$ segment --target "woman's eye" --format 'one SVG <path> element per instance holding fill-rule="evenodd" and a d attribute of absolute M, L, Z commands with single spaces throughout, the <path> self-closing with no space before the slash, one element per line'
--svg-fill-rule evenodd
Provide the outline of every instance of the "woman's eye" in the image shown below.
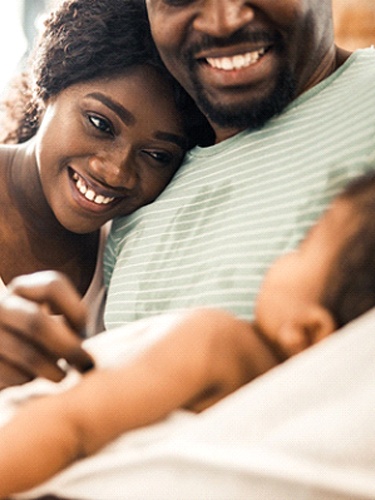
<path fill-rule="evenodd" d="M 170 153 L 158 151 L 144 151 L 145 154 L 149 156 L 154 160 L 159 163 L 164 164 L 169 164 L 173 160 L 173 156 Z"/>
<path fill-rule="evenodd" d="M 101 132 L 108 134 L 113 135 L 113 130 L 111 125 L 107 120 L 97 116 L 91 115 L 88 117 L 90 122 L 95 128 Z"/>
<path fill-rule="evenodd" d="M 194 0 L 164 0 L 164 2 L 167 6 L 178 7 L 188 5 L 194 2 L 192 1 Z"/>

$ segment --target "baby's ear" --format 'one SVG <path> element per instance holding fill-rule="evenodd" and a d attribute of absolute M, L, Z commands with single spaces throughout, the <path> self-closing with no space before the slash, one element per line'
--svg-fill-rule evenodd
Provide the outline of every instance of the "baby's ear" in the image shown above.
<path fill-rule="evenodd" d="M 300 311 L 297 317 L 283 324 L 278 333 L 278 342 L 283 351 L 289 356 L 295 355 L 300 352 L 323 339 L 335 331 L 336 327 L 333 317 L 327 309 L 319 305 L 310 305 Z"/>

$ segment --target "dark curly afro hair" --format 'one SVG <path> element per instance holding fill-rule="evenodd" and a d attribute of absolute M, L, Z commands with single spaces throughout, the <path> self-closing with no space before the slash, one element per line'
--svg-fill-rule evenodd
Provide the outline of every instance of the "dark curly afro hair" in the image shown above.
<path fill-rule="evenodd" d="M 208 142 L 211 131 L 206 120 L 197 109 L 192 100 L 166 70 L 159 57 L 152 40 L 144 0 L 67 0 L 47 17 L 29 62 L 30 71 L 16 77 L 3 104 L 8 113 L 3 125 L 7 127 L 6 137 L 2 142 L 15 143 L 24 142 L 35 134 L 39 126 L 39 119 L 45 103 L 51 98 L 73 84 L 98 78 L 118 75 L 125 69 L 135 65 L 148 64 L 158 67 L 172 83 L 177 106 L 182 110 L 190 147 L 200 142 Z"/>

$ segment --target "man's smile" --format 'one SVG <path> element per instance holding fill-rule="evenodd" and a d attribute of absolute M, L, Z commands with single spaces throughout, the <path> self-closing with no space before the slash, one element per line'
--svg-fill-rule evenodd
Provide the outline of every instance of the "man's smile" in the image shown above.
<path fill-rule="evenodd" d="M 265 85 L 269 81 L 273 81 L 277 66 L 277 60 L 273 45 L 268 44 L 264 45 L 257 44 L 259 47 L 249 47 L 244 45 L 236 47 L 209 50 L 202 52 L 195 58 L 196 64 L 195 66 L 197 79 L 205 88 L 209 92 L 215 89 L 220 90 L 227 90 L 243 88 L 254 88 L 254 86 Z"/>
<path fill-rule="evenodd" d="M 255 63 L 265 54 L 266 50 L 267 49 L 263 48 L 257 51 L 248 52 L 243 54 L 239 54 L 229 57 L 208 57 L 204 60 L 208 63 L 207 64 L 214 68 L 219 69 L 226 71 L 238 70 L 249 66 Z"/>

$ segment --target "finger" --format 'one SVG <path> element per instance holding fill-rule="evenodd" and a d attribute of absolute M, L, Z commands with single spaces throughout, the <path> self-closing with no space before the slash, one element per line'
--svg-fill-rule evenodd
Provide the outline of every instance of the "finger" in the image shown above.
<path fill-rule="evenodd" d="M 63 358 L 71 365 L 83 372 L 93 368 L 93 361 L 91 357 L 81 346 L 81 341 L 69 327 L 69 326 L 46 313 L 42 308 L 36 304 L 21 297 L 14 295 L 8 295 L 0 302 L 0 330 L 11 332 L 13 336 L 17 337 L 20 344 L 24 342 L 31 345 L 42 355 L 48 360 L 53 363 L 58 359 Z M 45 367 L 45 362 L 40 364 Z"/>
<path fill-rule="evenodd" d="M 80 334 L 84 328 L 86 321 L 86 308 L 78 292 L 68 278 L 64 275 L 55 271 L 44 271 L 20 276 L 11 281 L 8 286 L 9 293 L 12 293 L 41 304 L 47 303 L 53 313 L 62 314 L 70 326 Z"/>
<path fill-rule="evenodd" d="M 63 379 L 66 373 L 57 363 L 59 358 L 46 352 L 24 338 L 9 330 L 0 331 L 1 341 L 1 346 L 0 359 L 4 365 L 7 365 L 8 371 L 12 377 L 11 385 L 19 384 L 37 377 L 43 377 L 53 381 L 57 382 Z"/>
<path fill-rule="evenodd" d="M 21 385 L 30 381 L 34 378 L 28 373 L 22 370 L 15 366 L 10 364 L 5 360 L 0 357 L 0 391 L 8 387 L 16 385 Z"/>

